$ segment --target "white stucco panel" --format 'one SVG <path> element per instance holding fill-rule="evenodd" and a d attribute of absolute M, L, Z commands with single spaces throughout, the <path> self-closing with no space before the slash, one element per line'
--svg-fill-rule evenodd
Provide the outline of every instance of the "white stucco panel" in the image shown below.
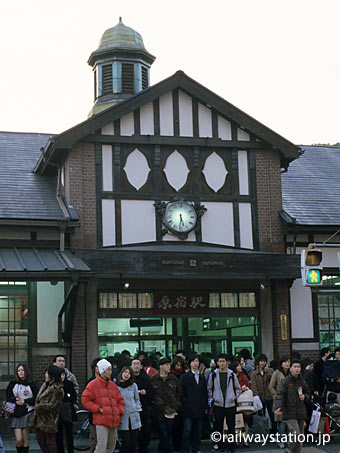
<path fill-rule="evenodd" d="M 198 106 L 198 110 L 199 132 L 199 136 L 202 137 L 212 137 L 212 114 L 211 109 L 199 103 Z"/>
<path fill-rule="evenodd" d="M 250 139 L 250 137 L 248 133 L 243 130 L 239 128 L 237 130 L 237 136 L 238 140 L 243 141 L 249 141 Z"/>
<path fill-rule="evenodd" d="M 248 165 L 248 160 L 247 155 L 248 155 L 247 151 L 238 151 L 238 162 L 239 184 L 239 191 L 240 195 L 249 195 L 249 186 Z"/>
<path fill-rule="evenodd" d="M 103 191 L 112 191 L 113 189 L 113 178 L 112 155 L 112 145 L 103 145 L 102 148 L 102 179 Z"/>
<path fill-rule="evenodd" d="M 240 242 L 241 248 L 245 248 L 252 249 L 253 247 L 253 237 L 252 224 L 251 203 L 239 203 L 239 214 L 240 236 Z"/>
<path fill-rule="evenodd" d="M 173 111 L 173 103 L 172 92 L 165 94 L 159 98 L 160 127 L 160 136 L 174 136 Z"/>
<path fill-rule="evenodd" d="M 134 119 L 133 112 L 130 112 L 130 113 L 124 116 L 120 119 L 120 132 L 122 136 L 132 136 L 134 133 Z"/>
<path fill-rule="evenodd" d="M 298 339 L 299 338 L 314 338 L 313 320 L 312 299 L 310 287 L 303 287 L 301 278 L 294 281 L 294 282 L 290 290 L 291 319 L 292 333 L 292 338 Z"/>
<path fill-rule="evenodd" d="M 201 218 L 202 232 L 202 241 L 205 242 L 219 244 L 223 245 L 234 246 L 234 231 L 233 208 L 233 204 L 226 202 L 205 202 L 203 203 L 207 210 Z"/>
<path fill-rule="evenodd" d="M 193 123 L 192 102 L 192 98 L 180 90 L 178 94 L 179 110 L 179 124 L 180 136 L 188 136 L 193 137 Z"/>
<path fill-rule="evenodd" d="M 210 188 L 216 192 L 222 188 L 225 183 L 226 178 L 228 174 L 225 164 L 222 158 L 214 151 L 213 153 L 208 156 L 205 162 L 202 172 L 204 174 L 206 181 Z"/>
<path fill-rule="evenodd" d="M 113 122 L 110 122 L 102 128 L 101 133 L 105 135 L 114 135 L 114 126 Z"/>
<path fill-rule="evenodd" d="M 131 185 L 138 190 L 146 183 L 150 170 L 147 160 L 143 153 L 136 148 L 135 150 L 130 153 L 125 163 L 124 170 Z"/>
<path fill-rule="evenodd" d="M 232 139 L 231 124 L 229 121 L 224 118 L 220 116 L 218 116 L 218 137 L 223 140 L 230 140 Z"/>
<path fill-rule="evenodd" d="M 154 120 L 153 103 L 150 102 L 140 108 L 140 129 L 141 135 L 154 135 Z"/>
<path fill-rule="evenodd" d="M 156 223 L 154 202 L 147 200 L 122 200 L 121 203 L 122 243 L 125 244 L 145 242 L 156 241 Z"/>
<path fill-rule="evenodd" d="M 163 171 L 166 175 L 169 184 L 177 191 L 181 189 L 185 184 L 187 180 L 188 176 L 190 172 L 185 158 L 176 150 L 170 154 L 166 160 L 166 164 Z"/>
<path fill-rule="evenodd" d="M 103 246 L 110 246 L 115 245 L 115 200 L 103 199 L 102 202 L 102 234 Z"/>

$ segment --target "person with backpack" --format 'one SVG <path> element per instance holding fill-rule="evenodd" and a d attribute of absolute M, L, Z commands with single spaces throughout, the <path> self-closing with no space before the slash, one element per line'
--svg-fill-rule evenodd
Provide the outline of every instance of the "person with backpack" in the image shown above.
<path fill-rule="evenodd" d="M 236 374 L 232 371 L 228 369 L 228 357 L 224 353 L 217 356 L 216 360 L 217 369 L 209 375 L 207 387 L 208 389 L 208 397 L 213 400 L 213 411 L 215 419 L 215 430 L 223 435 L 224 418 L 225 418 L 228 426 L 228 432 L 235 437 L 235 427 L 236 405 L 237 399 L 241 393 L 241 389 Z M 221 452 L 228 448 L 231 453 L 235 452 L 235 442 L 224 442 L 223 436 L 218 445 Z"/>

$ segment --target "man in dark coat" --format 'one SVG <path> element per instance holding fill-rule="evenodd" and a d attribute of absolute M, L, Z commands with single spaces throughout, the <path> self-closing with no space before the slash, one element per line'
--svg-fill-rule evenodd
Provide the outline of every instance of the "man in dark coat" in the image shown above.
<path fill-rule="evenodd" d="M 150 378 L 144 370 L 140 358 L 132 359 L 131 369 L 132 368 L 137 386 L 142 407 L 142 412 L 140 413 L 140 417 L 142 426 L 139 432 L 138 439 L 138 449 L 139 453 L 148 453 L 148 446 L 151 439 L 150 412 L 150 407 L 154 394 L 154 390 L 150 382 Z"/>
<path fill-rule="evenodd" d="M 202 420 L 205 413 L 208 409 L 208 397 L 206 381 L 203 376 L 199 373 L 200 357 L 198 354 L 193 354 L 188 360 L 190 368 L 188 372 L 183 374 L 180 379 L 181 395 L 181 407 L 183 419 L 182 452 L 187 453 L 191 450 L 194 453 L 199 452 L 201 439 L 202 425 Z"/>
<path fill-rule="evenodd" d="M 290 433 L 296 436 L 296 442 L 290 443 L 290 453 L 301 453 L 302 444 L 297 441 L 298 436 L 304 433 L 304 424 L 307 414 L 305 403 L 309 401 L 309 388 L 305 381 L 301 378 L 300 374 L 302 368 L 301 361 L 293 358 L 290 368 L 290 374 L 280 382 L 277 390 L 276 401 L 276 409 L 275 414 L 279 415 L 282 414 L 282 418 L 287 423 Z"/>
<path fill-rule="evenodd" d="M 318 391 L 319 395 L 321 396 L 323 392 L 326 382 L 325 383 L 325 378 L 323 376 L 325 365 L 326 360 L 328 359 L 331 353 L 329 346 L 321 349 L 320 354 L 320 359 L 314 364 L 313 373 L 315 376 L 316 383 L 315 390 Z"/>
<path fill-rule="evenodd" d="M 173 451 L 172 442 L 172 428 L 173 422 L 180 404 L 180 388 L 178 380 L 173 374 L 170 374 L 170 358 L 162 358 L 159 362 L 159 372 L 155 375 L 151 377 L 150 381 L 155 393 L 151 408 L 152 421 L 159 437 L 159 452 L 165 452 L 170 453 Z"/>

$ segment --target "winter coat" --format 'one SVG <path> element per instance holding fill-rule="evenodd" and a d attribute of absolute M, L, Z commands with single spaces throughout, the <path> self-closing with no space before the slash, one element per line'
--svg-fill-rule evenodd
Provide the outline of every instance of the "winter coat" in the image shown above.
<path fill-rule="evenodd" d="M 214 406 L 223 407 L 227 408 L 236 406 L 236 401 L 239 396 L 242 392 L 237 377 L 235 373 L 228 369 L 227 370 L 227 387 L 226 391 L 225 400 L 224 399 L 222 390 L 220 384 L 220 371 L 217 369 L 210 374 L 208 380 L 207 386 L 208 392 L 208 397 L 214 399 Z"/>
<path fill-rule="evenodd" d="M 285 377 L 284 373 L 279 369 L 276 369 L 272 375 L 269 386 L 269 390 L 270 392 L 273 397 L 273 409 L 275 412 L 276 406 L 276 399 L 277 389 L 279 385 L 279 384 Z M 282 415 L 280 414 L 275 414 L 274 419 L 276 421 L 282 421 Z"/>
<path fill-rule="evenodd" d="M 314 365 L 313 372 L 316 381 L 315 390 L 319 392 L 320 396 L 322 394 L 326 383 L 325 377 L 324 379 L 323 374 L 325 366 L 325 362 L 324 360 L 320 358 Z"/>
<path fill-rule="evenodd" d="M 36 398 L 34 412 L 29 426 L 34 426 L 44 432 L 55 433 L 58 431 L 58 427 L 59 409 L 64 396 L 63 386 L 62 382 L 54 382 L 51 384 L 46 381 L 42 385 Z"/>
<path fill-rule="evenodd" d="M 195 375 L 190 371 L 183 374 L 180 379 L 181 395 L 181 412 L 182 416 L 191 418 L 198 419 L 203 417 L 205 412 L 208 408 L 208 398 L 207 387 L 206 382 L 203 376 L 199 373 L 199 380 L 197 385 Z"/>
<path fill-rule="evenodd" d="M 340 393 L 340 382 L 338 382 L 338 379 L 340 379 L 340 360 L 334 359 L 329 359 L 325 361 L 323 375 L 322 375 L 326 382 L 326 385 L 327 391 L 336 393 Z"/>
<path fill-rule="evenodd" d="M 241 372 L 237 377 L 241 388 L 241 390 L 243 385 L 244 385 L 250 389 L 251 389 L 251 385 L 247 376 L 245 372 Z"/>
<path fill-rule="evenodd" d="M 170 415 L 174 414 L 178 410 L 180 403 L 180 388 L 178 380 L 174 375 L 170 374 L 165 378 L 160 377 L 159 371 L 157 374 L 151 377 L 150 381 L 155 393 L 154 394 L 154 398 L 152 402 L 151 409 L 151 415 L 155 417 L 161 417 L 165 415 L 165 414 Z"/>
<path fill-rule="evenodd" d="M 76 413 L 74 408 L 74 404 L 76 404 L 77 400 L 77 394 L 76 394 L 73 382 L 66 379 L 63 381 L 64 397 L 60 407 L 59 414 L 59 425 L 66 423 L 71 423 L 76 420 Z"/>
<path fill-rule="evenodd" d="M 107 381 L 99 376 L 88 384 L 83 392 L 81 400 L 84 407 L 93 414 L 93 425 L 101 425 L 109 427 L 118 427 L 120 424 L 120 416 L 124 414 L 124 400 L 118 389 L 117 385 L 110 380 Z M 99 412 L 101 408 L 103 413 Z"/>
<path fill-rule="evenodd" d="M 27 410 L 27 412 L 33 411 L 36 398 L 39 391 L 38 385 L 34 382 L 21 382 L 14 380 L 9 383 L 6 390 L 6 401 L 16 403 L 16 398 L 22 398 L 24 401 L 24 406 Z M 18 405 L 16 404 L 15 412 L 13 413 L 15 417 L 17 407 L 19 412 L 23 406 Z M 17 416 L 20 417 L 20 415 Z"/>
<path fill-rule="evenodd" d="M 255 369 L 254 360 L 252 359 L 250 360 L 248 360 L 244 365 L 244 369 L 250 381 L 252 380 L 252 376 L 255 371 L 256 367 Z"/>
<path fill-rule="evenodd" d="M 139 429 L 141 426 L 140 416 L 139 412 L 141 412 L 142 408 L 136 383 L 135 383 L 124 388 L 118 385 L 119 390 L 124 399 L 125 411 L 124 415 L 121 417 L 120 421 L 119 430 L 129 430 L 129 421 L 131 424 L 131 430 Z"/>
<path fill-rule="evenodd" d="M 297 378 L 291 375 L 289 375 L 281 381 L 277 389 L 276 400 L 276 407 L 282 409 L 282 416 L 283 420 L 291 419 L 298 420 L 304 420 L 307 416 L 305 404 L 309 401 L 309 391 L 308 386 L 304 380 L 299 375 Z M 298 388 L 302 387 L 303 394 L 305 395 L 305 400 L 303 401 L 299 400 Z"/>
<path fill-rule="evenodd" d="M 77 380 L 75 376 L 71 371 L 66 368 L 64 368 L 66 377 L 67 380 L 72 382 L 74 386 L 75 391 L 77 396 L 77 400 L 78 400 L 79 390 L 79 385 Z"/>
<path fill-rule="evenodd" d="M 147 410 L 150 406 L 154 396 L 154 390 L 151 384 L 150 379 L 146 372 L 142 369 L 139 375 L 135 375 L 135 383 L 137 384 L 138 390 L 145 390 L 147 394 L 143 395 L 142 396 L 139 392 L 139 396 L 143 411 Z"/>
<path fill-rule="evenodd" d="M 253 372 L 251 382 L 253 394 L 255 396 L 259 396 L 261 400 L 262 404 L 273 399 L 271 392 L 269 390 L 269 386 L 273 372 L 271 369 L 265 370 L 264 369 L 263 376 L 258 368 Z"/>

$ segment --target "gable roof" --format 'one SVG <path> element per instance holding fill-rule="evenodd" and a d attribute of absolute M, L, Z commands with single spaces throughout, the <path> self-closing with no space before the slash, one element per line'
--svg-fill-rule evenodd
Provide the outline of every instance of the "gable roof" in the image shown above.
<path fill-rule="evenodd" d="M 279 150 L 286 161 L 289 162 L 299 157 L 300 149 L 295 145 L 222 98 L 186 75 L 183 71 L 177 71 L 174 75 L 136 94 L 127 100 L 111 107 L 95 115 L 83 122 L 60 134 L 52 138 L 47 145 L 44 152 L 36 166 L 35 171 L 43 171 L 47 162 L 53 161 L 53 155 L 56 149 L 65 150 L 70 149 L 75 143 L 100 129 L 108 123 L 120 118 L 125 115 L 163 95 L 175 89 L 181 89 L 191 96 L 196 97 L 199 101 L 212 107 L 222 115 L 233 121 L 246 130 L 250 132 L 274 148 Z"/>
<path fill-rule="evenodd" d="M 303 152 L 300 158 L 291 163 L 287 172 L 282 174 L 282 192 L 283 208 L 284 212 L 281 216 L 287 224 L 299 226 L 303 225 L 308 226 L 340 226 L 340 147 L 318 146 L 302 146 Z"/>
<path fill-rule="evenodd" d="M 41 148 L 45 146 L 52 134 L 0 132 L 0 218 L 5 219 L 48 220 L 66 220 L 56 197 L 56 178 L 49 176 L 42 176 L 33 172 L 34 167 L 41 154 Z"/>

